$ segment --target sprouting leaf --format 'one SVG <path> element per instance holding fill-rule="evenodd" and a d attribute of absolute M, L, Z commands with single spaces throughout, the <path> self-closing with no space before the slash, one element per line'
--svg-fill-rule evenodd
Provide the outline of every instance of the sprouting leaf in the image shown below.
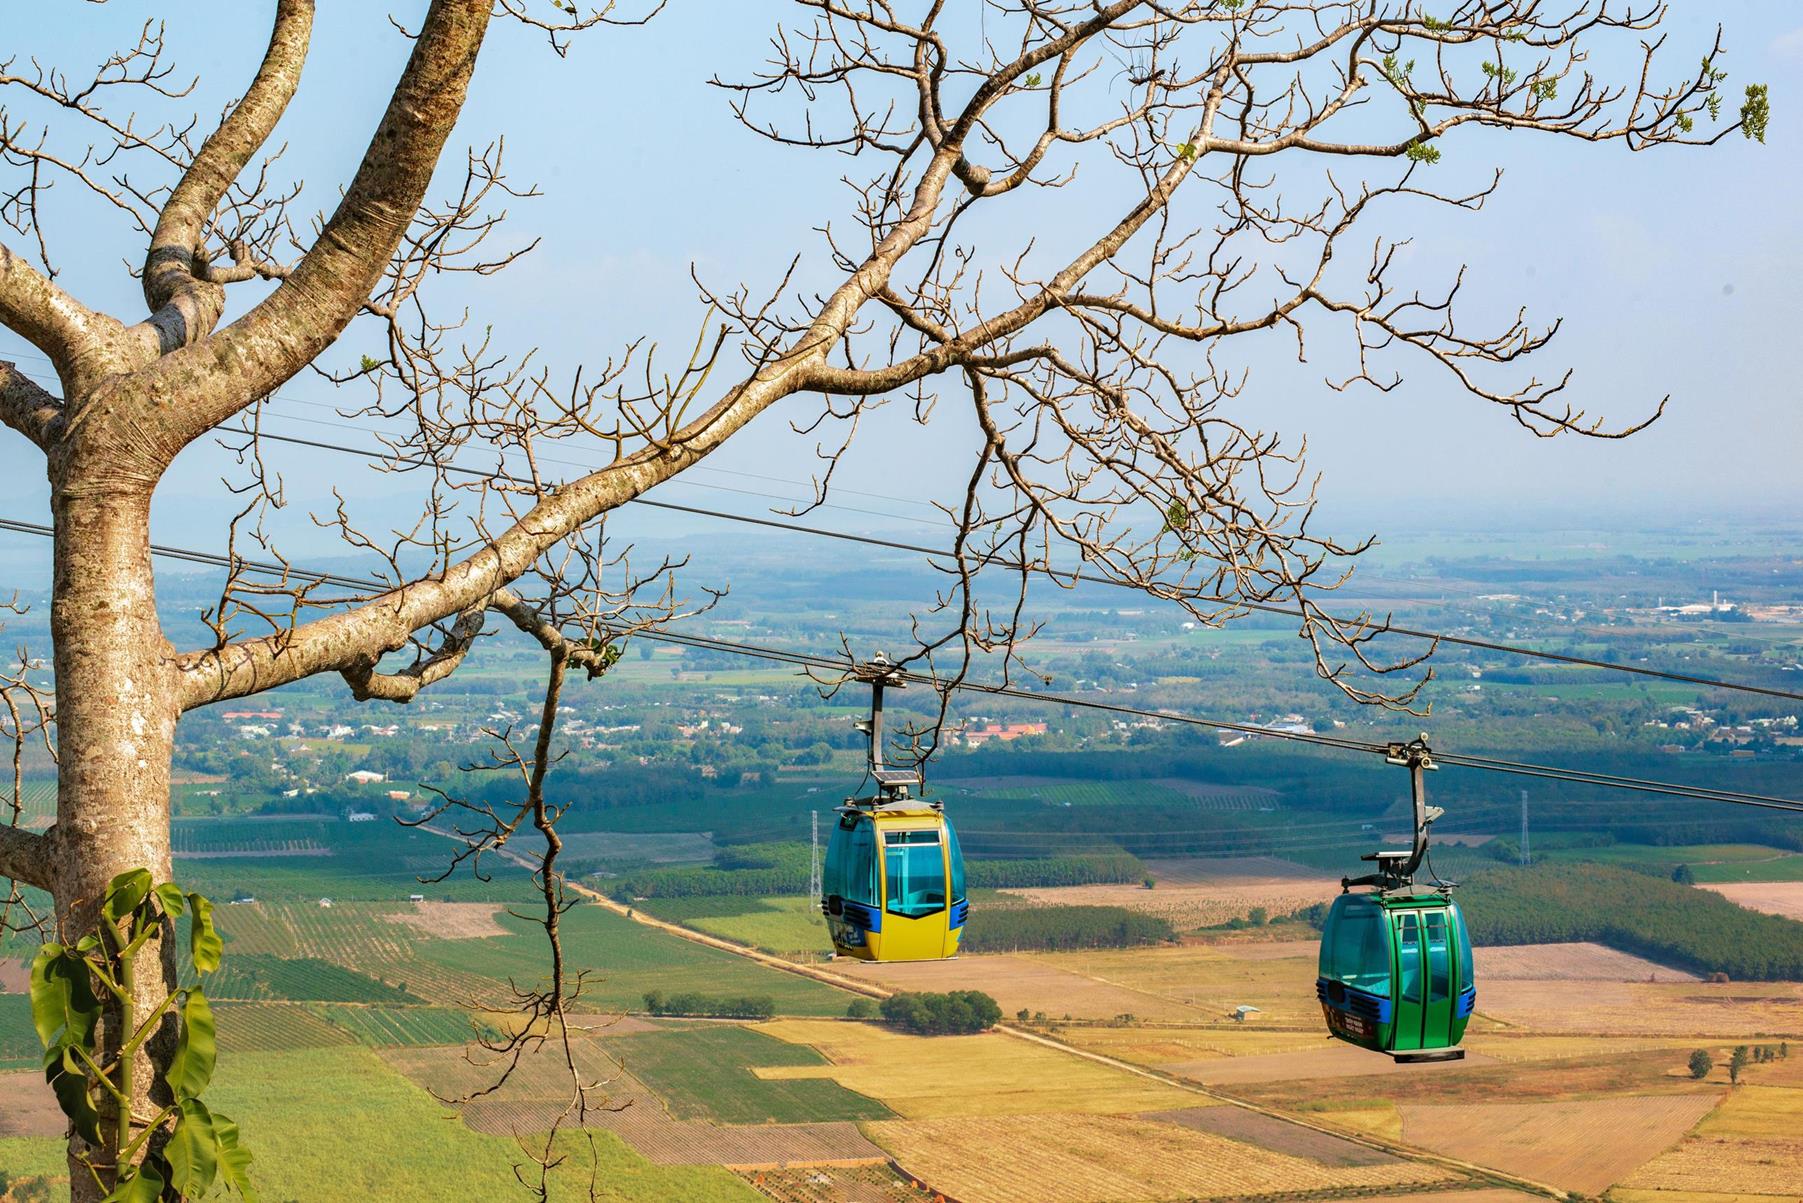
<path fill-rule="evenodd" d="M 156 886 L 152 893 L 161 905 L 164 914 L 172 920 L 180 918 L 185 913 L 186 901 L 184 893 L 179 886 L 172 882 L 166 882 Z"/>
<path fill-rule="evenodd" d="M 1538 100 L 1543 102 L 1550 101 L 1556 98 L 1558 90 L 1558 80 L 1552 77 L 1548 77 L 1535 80 L 1532 88 L 1534 97 Z"/>
<path fill-rule="evenodd" d="M 239 1127 L 225 1116 L 215 1113 L 213 1117 L 213 1125 L 218 1144 L 218 1162 L 220 1175 L 226 1184 L 236 1189 L 247 1203 L 258 1203 L 258 1196 L 249 1179 L 248 1168 L 253 1159 L 252 1153 L 239 1143 Z"/>
<path fill-rule="evenodd" d="M 156 1203 L 163 1195 L 166 1183 L 153 1166 L 146 1164 L 138 1167 L 119 1183 L 104 1199 L 102 1203 Z"/>
<path fill-rule="evenodd" d="M 1417 142 L 1409 145 L 1406 151 L 1407 158 L 1412 162 L 1425 164 L 1430 166 L 1439 163 L 1441 156 L 1441 152 L 1438 147 L 1428 143 Z"/>
<path fill-rule="evenodd" d="M 1038 87 L 1042 80 L 1042 75 L 1038 72 L 1033 72 L 1024 77 L 1022 82 L 1025 87 L 1031 88 Z"/>
<path fill-rule="evenodd" d="M 368 372 L 376 370 L 380 365 L 379 361 L 366 354 L 360 358 L 360 367 L 363 372 Z"/>
<path fill-rule="evenodd" d="M 48 943 L 39 949 L 31 968 L 29 993 L 34 1025 L 41 1043 L 47 1050 L 61 1048 L 70 1044 L 91 1045 L 101 1010 L 87 965 L 78 955 L 58 944 Z"/>
<path fill-rule="evenodd" d="M 210 1082 L 217 1062 L 217 1041 L 215 1020 L 208 1000 L 201 989 L 195 988 L 189 991 L 180 1011 L 182 1021 L 180 1037 L 172 1060 L 164 1076 L 177 1099 L 191 1099 L 200 1094 Z"/>
<path fill-rule="evenodd" d="M 1188 528 L 1191 518 L 1189 508 L 1182 499 L 1174 499 L 1168 507 L 1165 516 L 1165 529 L 1174 532 L 1182 531 Z"/>
<path fill-rule="evenodd" d="M 1765 144 L 1770 112 L 1768 89 L 1766 84 L 1755 84 L 1747 86 L 1745 102 L 1740 111 L 1740 119 L 1743 135 L 1747 138 Z"/>
<path fill-rule="evenodd" d="M 1185 161 L 1194 161 L 1198 154 L 1198 148 L 1195 143 L 1185 142 L 1177 147 L 1177 156 Z"/>
<path fill-rule="evenodd" d="M 101 909 L 102 915 L 111 922 L 116 924 L 136 910 L 150 892 L 153 880 L 149 870 L 140 868 L 120 873 L 110 881 Z"/>
<path fill-rule="evenodd" d="M 180 1101 L 178 1118 L 163 1152 L 170 1170 L 169 1184 L 184 1198 L 197 1198 L 204 1195 L 212 1186 L 218 1171 L 219 1142 L 210 1112 L 198 1099 L 188 1098 Z"/>
<path fill-rule="evenodd" d="M 196 970 L 201 973 L 211 973 L 218 968 L 223 951 L 223 942 L 213 922 L 213 905 L 210 900 L 198 893 L 191 893 L 186 897 L 192 910 L 191 929 L 191 956 Z"/>

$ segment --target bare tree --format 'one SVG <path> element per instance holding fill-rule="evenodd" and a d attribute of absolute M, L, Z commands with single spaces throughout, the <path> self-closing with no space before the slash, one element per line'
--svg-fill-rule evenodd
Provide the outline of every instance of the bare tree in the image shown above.
<path fill-rule="evenodd" d="M 545 646 L 554 671 L 602 669 L 622 633 L 679 611 L 664 569 L 639 579 L 601 550 L 596 525 L 608 512 L 687 470 L 784 398 L 819 397 L 827 495 L 840 452 L 875 407 L 900 399 L 925 422 L 948 384 L 977 426 L 965 497 L 944 507 L 958 534 L 939 609 L 921 617 L 914 655 L 950 680 L 1031 634 L 1024 589 L 1077 564 L 1221 622 L 1247 601 L 1300 604 L 1321 674 L 1363 700 L 1407 706 L 1416 687 L 1382 688 L 1370 675 L 1400 668 L 1369 653 L 1382 621 L 1336 622 L 1316 605 L 1364 545 L 1316 533 L 1303 455 L 1235 410 L 1247 384 L 1225 355 L 1241 339 L 1326 327 L 1351 341 L 1351 367 L 1330 384 L 1390 389 L 1412 360 L 1538 435 L 1622 436 L 1570 400 L 1569 377 L 1522 370 L 1556 330 L 1519 319 L 1482 332 L 1454 321 L 1463 278 L 1411 281 L 1382 225 L 1409 203 L 1480 207 L 1494 188 L 1436 189 L 1440 148 L 1469 125 L 1644 147 L 1764 134 L 1764 90 L 1724 115 L 1719 44 L 1660 55 L 1664 8 L 1537 0 L 1454 0 L 1432 15 L 1416 0 L 795 0 L 801 23 L 775 32 L 761 73 L 719 83 L 746 127 L 774 142 L 842 152 L 860 169 L 849 214 L 821 213 L 828 285 L 796 297 L 787 280 L 702 286 L 702 333 L 685 365 L 665 373 L 628 333 L 615 361 L 558 376 L 428 305 L 433 281 L 496 273 L 528 247 L 499 245 L 501 206 L 531 191 L 508 182 L 499 143 L 443 162 L 481 48 L 495 22 L 524 22 L 563 55 L 577 35 L 624 19 L 553 0 L 431 0 L 361 162 L 327 214 L 299 218 L 300 187 L 282 182 L 274 137 L 310 53 L 311 0 L 280 0 L 261 63 L 218 124 L 160 115 L 185 95 L 156 24 L 90 74 L 36 62 L 0 66 L 0 155 L 11 169 L 0 206 L 19 246 L 0 246 L 0 321 L 54 362 L 54 389 L 0 362 L 0 417 L 46 456 L 55 529 L 53 629 L 58 819 L 46 833 L 0 827 L 0 873 L 51 892 L 62 924 L 80 929 L 112 875 L 139 866 L 168 877 L 171 743 L 183 712 L 335 672 L 358 698 L 404 702 L 453 673 L 495 613 Z M 262 401 L 310 367 L 364 396 L 350 410 L 400 426 L 389 463 L 428 480 L 418 520 L 370 535 L 341 507 L 325 520 L 384 565 L 383 589 L 346 597 L 303 577 L 230 575 L 207 647 L 174 647 L 158 622 L 148 529 L 151 492 L 181 450 L 224 429 L 243 455 L 242 511 L 227 530 L 231 551 L 270 549 L 261 518 L 284 498 L 256 430 Z M 142 251 L 143 316 L 95 311 L 59 285 L 45 208 L 73 188 L 117 214 Z M 543 790 L 549 723 L 536 750 L 514 752 L 527 802 L 489 828 L 490 846 L 524 822 L 547 830 L 544 883 L 555 888 L 554 847 Z M 559 479 L 544 452 L 576 436 L 602 440 L 612 457 L 596 469 Z M 1036 230 L 1036 204 L 1061 186 L 1081 201 L 1071 230 Z M 366 352 L 350 373 L 320 367 L 324 352 L 359 338 Z M 71 1140 L 71 1165 L 111 1166 L 115 1150 Z M 139 1009 L 108 1024 L 128 1031 L 168 982 L 144 982 Z M 263 289 L 242 316 L 224 322 L 230 289 Z M 76 1198 L 105 1193 L 96 1174 L 74 1172 Z M 470 455 L 507 471 L 467 475 Z M 434 201 L 434 173 L 462 178 Z"/>

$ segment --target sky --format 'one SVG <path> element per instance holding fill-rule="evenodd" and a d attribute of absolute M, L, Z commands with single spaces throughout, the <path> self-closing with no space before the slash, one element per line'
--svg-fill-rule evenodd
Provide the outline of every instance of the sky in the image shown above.
<path fill-rule="evenodd" d="M 1721 20 L 1727 31 L 1730 108 L 1746 82 L 1769 82 L 1775 118 L 1765 147 L 1734 137 L 1715 148 L 1638 154 L 1550 138 L 1480 132 L 1448 141 L 1433 182 L 1463 188 L 1504 170 L 1502 188 L 1480 214 L 1401 208 L 1382 225 L 1431 282 L 1465 264 L 1472 313 L 1564 320 L 1540 372 L 1575 371 L 1573 391 L 1587 410 L 1630 422 L 1670 395 L 1667 418 L 1629 441 L 1535 440 L 1505 416 L 1420 369 L 1396 393 L 1337 393 L 1322 385 L 1331 363 L 1295 364 L 1294 345 L 1275 341 L 1244 352 L 1251 380 L 1235 411 L 1259 427 L 1306 437 L 1328 515 L 1353 535 L 1454 523 L 1565 525 L 1669 520 L 1696 512 L 1786 515 L 1803 499 L 1803 416 L 1794 348 L 1803 299 L 1803 7 L 1779 0 L 1679 1 L 1669 29 L 1673 63 L 1691 64 Z M 862 166 L 838 156 L 771 146 L 738 126 L 710 77 L 755 71 L 775 25 L 803 16 L 792 4 L 674 0 L 648 27 L 588 34 L 560 61 L 536 38 L 502 27 L 484 49 L 471 99 L 448 154 L 504 136 L 514 181 L 538 183 L 545 195 L 513 205 L 513 230 L 542 243 L 519 264 L 471 293 L 473 319 L 565 373 L 642 337 L 686 348 L 702 315 L 690 271 L 713 284 L 767 291 L 797 254 L 801 281 L 829 279 L 819 225 L 847 226 L 853 198 L 838 177 Z M 408 47 L 373 4 L 323 3 L 298 101 L 280 126 L 284 168 L 307 183 L 303 211 L 329 205 L 359 158 Z M 165 18 L 179 76 L 201 75 L 188 109 L 216 114 L 253 73 L 273 3 L 135 5 L 8 5 L 6 39 L 12 48 L 76 70 L 106 54 L 152 13 Z M 925 429 L 887 418 L 864 432 L 828 524 L 863 530 L 917 525 L 969 469 L 969 429 L 952 416 Z M 787 428 L 813 411 L 803 405 L 765 415 L 698 472 L 659 496 L 756 512 L 773 504 L 759 493 L 794 497 L 812 469 L 813 442 Z M 128 321 L 142 317 L 142 299 L 121 261 L 140 259 L 143 248 L 113 216 L 71 200 L 52 232 L 67 288 Z M 212 546 L 220 540 L 222 457 L 204 446 L 183 457 L 157 494 L 157 533 L 167 541 Z M 1083 177 L 1056 202 L 1033 200 L 980 231 L 999 257 L 1021 246 L 1070 247 L 1090 229 L 1106 188 Z M 333 485 L 378 511 L 395 498 L 393 483 L 339 457 L 299 454 L 281 460 L 302 551 L 308 551 L 303 509 L 329 501 Z M 0 436 L 0 515 L 41 521 L 45 514 L 41 459 L 18 435 Z M 341 439 L 327 389 L 302 377 L 285 388 L 274 430 Z M 411 2 L 392 9 L 407 21 L 422 7 Z M 0 331 L 0 356 L 19 345 Z"/>

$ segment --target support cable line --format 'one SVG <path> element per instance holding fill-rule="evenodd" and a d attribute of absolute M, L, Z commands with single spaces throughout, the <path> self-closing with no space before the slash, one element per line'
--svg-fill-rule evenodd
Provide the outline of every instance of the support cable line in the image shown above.
<path fill-rule="evenodd" d="M 926 686 L 1151 719 L 1196 727 L 1368 754 L 1386 755 L 1395 744 L 1283 730 L 991 683 L 967 681 L 943 682 L 926 673 L 896 670 L 897 679 Z M 1435 753 L 1440 764 L 1478 770 L 1782 811 L 1803 813 L 1803 800 L 1479 756 Z M 846 658 L 667 631 L 631 631 L 634 638 L 743 656 L 846 678 L 858 667 Z M 385 592 L 395 587 L 391 583 L 154 544 L 151 553 L 188 562 L 290 578 L 302 578 L 361 592 Z M 45 537 L 53 535 L 51 526 L 0 517 L 0 529 Z"/>
<path fill-rule="evenodd" d="M 1521 646 L 1508 643 L 1396 625 L 1389 622 L 1366 621 L 1373 631 L 1477 650 L 1615 672 L 1721 690 L 1748 693 L 1794 701 L 1803 701 L 1803 692 L 1737 682 Z M 950 549 L 843 531 L 802 523 L 638 497 L 627 504 L 842 541 L 941 559 L 952 558 Z M 509 474 L 437 462 L 422 456 L 409 456 L 260 430 L 226 427 L 228 432 L 311 448 L 437 470 L 507 483 L 523 483 Z M 1131 585 L 1089 572 L 1060 570 L 1047 567 L 1044 574 L 1055 580 L 1131 589 Z M 1269 603 L 1241 600 L 1228 603 L 1234 608 L 1300 619 L 1305 616 L 1300 609 Z M 1022 573 L 1026 567 L 1017 559 L 984 557 L 981 566 Z M 780 501 L 791 500 L 749 490 L 728 490 Z M 1360 624 L 1347 616 L 1327 616 L 1346 627 Z"/>
<path fill-rule="evenodd" d="M 1372 631 L 1518 657 L 1629 674 L 1658 680 L 1803 702 L 1803 691 L 1730 681 L 1557 652 L 1508 643 L 1367 620 Z M 954 555 L 949 549 L 832 529 L 796 521 L 762 517 L 636 496 L 625 504 L 871 546 L 944 560 Z M 223 432 L 412 467 L 430 468 L 452 474 L 510 484 L 529 483 L 509 473 L 440 462 L 429 457 L 347 445 L 246 427 L 224 426 Z M 1044 574 L 1055 580 L 1120 588 L 1134 587 L 1118 580 L 1080 571 L 1062 571 L 1048 567 Z M 1301 610 L 1271 603 L 1241 600 L 1229 603 L 1233 608 L 1299 619 L 1305 617 Z M 1020 573 L 1026 568 L 1018 559 L 983 557 L 982 566 Z M 769 493 L 718 485 L 699 486 L 782 502 L 796 501 Z M 918 524 L 923 520 L 880 511 L 834 505 L 837 509 Z M 595 470 L 595 464 L 546 458 L 542 462 L 563 464 L 586 472 Z M 312 419 L 287 419 L 342 429 L 363 429 L 350 424 Z M 1345 616 L 1327 615 L 1332 621 L 1348 627 L 1362 624 Z M 283 397 L 297 404 L 324 405 Z M 881 494 L 863 494 L 892 500 Z"/>

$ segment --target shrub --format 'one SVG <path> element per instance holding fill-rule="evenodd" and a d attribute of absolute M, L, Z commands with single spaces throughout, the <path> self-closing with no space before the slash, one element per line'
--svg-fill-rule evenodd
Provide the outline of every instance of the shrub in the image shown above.
<path fill-rule="evenodd" d="M 722 997 L 707 996 L 696 992 L 680 992 L 667 995 L 660 991 L 652 990 L 643 995 L 646 1010 L 653 1015 L 716 1018 L 766 1019 L 774 1017 L 775 1007 L 773 998 L 760 996 Z"/>
<path fill-rule="evenodd" d="M 880 1010 L 885 1020 L 912 1033 L 922 1035 L 956 1035 L 971 1034 L 987 1030 L 1001 1020 L 1001 1009 L 992 997 L 980 991 L 967 990 L 945 993 L 901 993 L 883 1000 Z"/>
<path fill-rule="evenodd" d="M 1700 1080 L 1707 1077 L 1713 1068 L 1714 1063 L 1712 1057 L 1708 1051 L 1699 1048 L 1690 1055 L 1688 1066 L 1690 1075 L 1693 1079 Z"/>
<path fill-rule="evenodd" d="M 878 1011 L 876 1003 L 868 998 L 860 997 L 855 999 L 848 1005 L 846 1013 L 847 1018 L 855 1020 L 869 1020 L 877 1017 Z"/>
<path fill-rule="evenodd" d="M 962 948 L 971 952 L 1046 951 L 1094 948 L 1125 948 L 1175 940 L 1176 934 L 1168 919 L 1119 906 L 1048 906 L 1025 909 L 974 908 L 962 939 Z"/>

